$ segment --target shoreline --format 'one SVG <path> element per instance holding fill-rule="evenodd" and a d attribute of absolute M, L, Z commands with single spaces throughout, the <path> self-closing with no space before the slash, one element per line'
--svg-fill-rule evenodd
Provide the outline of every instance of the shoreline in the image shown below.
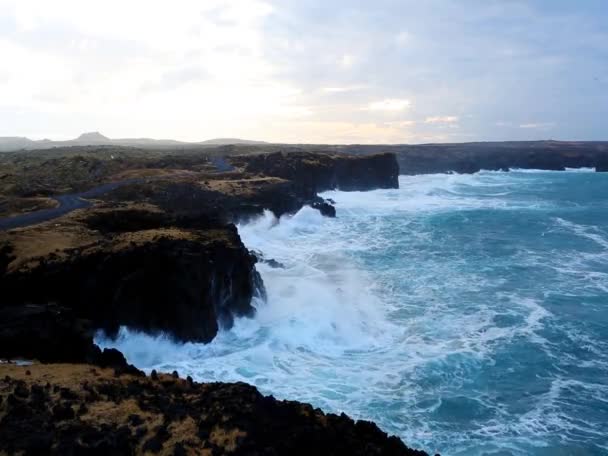
<path fill-rule="evenodd" d="M 224 445 L 198 433 L 200 441 L 190 438 L 184 444 L 189 450 L 173 444 L 167 422 L 151 436 L 123 423 L 100 402 L 124 403 L 133 391 L 149 388 L 157 374 L 146 375 L 128 362 L 117 349 L 101 349 L 93 342 L 93 331 L 103 329 L 112 337 L 122 324 L 149 333 L 168 332 L 175 340 L 208 342 L 216 336 L 219 325 L 230 328 L 235 316 L 252 316 L 256 310 L 250 304 L 254 296 L 264 297 L 264 286 L 255 268 L 256 259 L 243 244 L 231 220 L 246 219 L 267 209 L 278 215 L 295 212 L 307 203 L 325 216 L 336 216 L 332 205 L 318 197 L 316 192 L 337 187 L 359 190 L 397 187 L 398 168 L 394 156 L 363 157 L 299 156 L 272 155 L 232 160 L 241 171 L 218 175 L 176 172 L 166 179 L 132 183 L 116 188 L 99 200 L 53 220 L 0 233 L 0 285 L 4 289 L 0 313 L 0 358 L 36 359 L 45 363 L 16 367 L 19 379 L 15 384 L 12 364 L 0 364 L 1 393 L 7 396 L 0 404 L 1 451 L 38 450 L 61 452 L 73 444 L 82 451 L 103 447 L 116 452 L 149 450 L 169 454 L 195 451 L 208 445 L 216 453 L 271 448 L 295 451 L 308 447 L 311 452 L 342 450 L 352 454 L 381 454 L 426 455 L 407 448 L 397 437 L 389 437 L 371 423 L 323 413 L 304 404 L 262 397 L 254 387 L 218 383 L 220 397 L 243 402 L 234 413 L 241 426 L 228 431 L 241 437 Z M 101 387 L 116 390 L 128 378 L 126 394 L 91 400 L 103 410 L 89 428 L 82 427 L 88 406 L 82 394 L 46 395 L 36 379 L 38 370 L 46 371 L 47 383 L 62 370 L 82 386 L 93 381 L 82 369 L 110 369 Z M 245 423 L 245 410 L 258 405 L 272 406 L 264 429 Z M 26 431 L 33 422 L 45 429 L 56 429 L 44 437 Z M 289 411 L 293 418 L 280 411 L 283 403 L 306 412 Z M 208 410 L 200 405 L 189 410 L 191 418 Z M 106 434 L 92 442 L 82 440 L 87 433 Z M 301 433 L 303 439 L 282 441 L 280 437 Z M 211 388 L 188 379 L 184 382 L 192 388 Z M 79 435 L 79 440 L 67 439 L 61 429 Z M 281 433 L 270 440 L 267 433 L 278 426 Z M 211 434 L 220 423 L 217 417 L 211 420 Z M 159 401 L 161 392 L 154 390 L 151 399 Z M 64 391 L 60 380 L 51 390 Z M 346 441 L 336 435 L 352 435 Z M 112 427 L 103 431 L 106 422 Z M 179 407 L 190 407 L 181 401 Z"/>

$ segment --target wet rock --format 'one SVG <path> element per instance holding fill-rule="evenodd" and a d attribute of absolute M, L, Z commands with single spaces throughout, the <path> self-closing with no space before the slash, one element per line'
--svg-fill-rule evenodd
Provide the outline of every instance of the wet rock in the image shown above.
<path fill-rule="evenodd" d="M 336 217 L 336 210 L 334 206 L 329 203 L 324 201 L 325 202 L 317 202 L 313 203 L 311 207 L 318 210 L 323 216 L 332 217 Z"/>
<path fill-rule="evenodd" d="M 285 265 L 282 263 L 274 259 L 268 259 L 263 262 L 271 267 L 276 269 L 277 268 L 285 268 Z"/>

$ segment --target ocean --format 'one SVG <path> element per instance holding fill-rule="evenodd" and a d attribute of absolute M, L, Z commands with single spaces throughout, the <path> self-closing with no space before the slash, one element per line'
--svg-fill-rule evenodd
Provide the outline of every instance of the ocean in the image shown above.
<path fill-rule="evenodd" d="M 175 344 L 163 337 L 151 337 L 121 329 L 118 340 L 97 339 L 102 346 L 117 346 L 138 368 L 180 372 L 201 381 L 245 381 L 278 398 L 305 401 L 330 412 L 345 412 L 354 418 L 372 420 L 388 433 L 398 435 L 410 446 L 445 455 L 608 455 L 608 174 L 585 170 L 554 172 L 512 170 L 471 174 L 400 176 L 400 189 L 365 192 L 326 192 L 321 196 L 335 200 L 338 217 L 332 220 L 307 207 L 277 221 L 270 213 L 238 228 L 245 245 L 284 265 L 277 268 L 264 263 L 257 264 L 268 291 L 267 302 L 256 302 L 257 314 L 254 319 L 238 319 L 232 329 L 222 331 L 211 344 Z"/>

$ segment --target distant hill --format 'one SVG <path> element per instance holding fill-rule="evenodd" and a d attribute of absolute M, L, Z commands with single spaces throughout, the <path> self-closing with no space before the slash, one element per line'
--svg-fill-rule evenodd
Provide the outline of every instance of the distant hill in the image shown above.
<path fill-rule="evenodd" d="M 85 132 L 73 140 L 57 141 L 53 141 L 48 139 L 38 140 L 34 140 L 24 137 L 0 137 L 0 152 L 7 152 L 23 150 L 27 150 L 46 149 L 55 147 L 101 145 L 111 145 L 131 147 L 149 147 L 158 148 L 181 147 L 190 147 L 210 145 L 259 144 L 266 144 L 262 141 L 256 141 L 234 138 L 218 138 L 197 142 L 185 142 L 167 139 L 135 138 L 126 138 L 112 139 L 105 136 L 99 132 Z"/>
<path fill-rule="evenodd" d="M 32 146 L 38 143 L 29 139 L 25 137 L 0 137 L 0 151 L 9 151 L 16 150 L 33 148 Z"/>
<path fill-rule="evenodd" d="M 82 134 L 77 138 L 74 141 L 85 143 L 107 143 L 112 141 L 111 139 L 105 136 L 98 132 L 88 132 Z"/>

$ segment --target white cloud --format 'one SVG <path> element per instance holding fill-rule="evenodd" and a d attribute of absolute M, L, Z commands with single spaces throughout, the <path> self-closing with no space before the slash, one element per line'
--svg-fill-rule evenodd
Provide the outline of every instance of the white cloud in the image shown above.
<path fill-rule="evenodd" d="M 542 122 L 540 123 L 528 123 L 519 125 L 520 128 L 525 129 L 550 129 L 554 127 L 556 123 L 550 122 Z"/>
<path fill-rule="evenodd" d="M 182 139 L 200 140 L 210 136 L 237 135 L 236 129 L 259 124 L 276 117 L 297 118 L 310 116 L 312 111 L 301 98 L 302 91 L 286 82 L 275 80 L 275 66 L 264 57 L 262 21 L 273 10 L 268 4 L 255 0 L 237 0 L 233 2 L 184 0 L 178 7 L 159 1 L 131 1 L 84 2 L 65 0 L 39 2 L 28 0 L 0 0 L 0 15 L 7 4 L 19 28 L 33 36 L 34 31 L 62 30 L 60 44 L 52 48 L 12 37 L 3 39 L 0 30 L 0 54 L 5 62 L 0 70 L 0 109 L 41 113 L 52 116 L 93 114 L 104 119 L 103 125 L 90 126 L 112 136 L 129 136 L 138 132 Z M 72 124 L 65 124 L 63 136 L 75 135 Z"/>
<path fill-rule="evenodd" d="M 338 87 L 340 86 L 332 87 L 325 87 L 321 89 L 323 92 L 328 93 L 338 93 L 351 92 L 365 89 L 369 86 L 361 85 L 357 85 L 353 86 L 346 86 Z"/>
<path fill-rule="evenodd" d="M 372 102 L 368 105 L 366 109 L 373 111 L 402 111 L 409 108 L 411 105 L 411 101 L 407 99 L 384 99 L 384 100 Z"/>
<path fill-rule="evenodd" d="M 424 122 L 428 124 L 434 124 L 449 123 L 447 124 L 455 123 L 459 121 L 459 117 L 457 116 L 434 116 L 430 117 L 426 117 L 425 121 Z"/>
<path fill-rule="evenodd" d="M 593 76 L 607 73 L 606 59 L 596 58 L 606 49 L 605 15 L 596 6 L 584 5 L 574 15 L 559 5 L 549 8 L 545 2 L 511 2 L 507 5 L 474 0 L 463 7 L 457 0 L 443 0 L 440 10 L 431 2 L 380 0 L 376 3 L 261 0 L 181 0 L 174 5 L 162 0 L 0 0 L 0 57 L 0 126 L 3 134 L 55 133 L 64 137 L 75 136 L 84 127 L 113 136 L 151 135 L 198 140 L 214 136 L 244 136 L 269 140 L 391 142 L 430 140 L 433 134 L 435 140 L 454 140 L 459 135 L 474 134 L 476 139 L 533 139 L 559 124 L 559 138 L 604 139 L 608 97 L 604 81 Z M 475 117 L 447 115 L 432 113 L 466 113 Z"/>
<path fill-rule="evenodd" d="M 403 128 L 407 128 L 416 125 L 416 121 L 412 120 L 403 120 L 399 121 L 396 121 L 386 122 L 386 124 L 392 127 Z"/>
<path fill-rule="evenodd" d="M 308 120 L 293 122 L 288 124 L 282 123 L 268 127 L 281 131 L 279 139 L 282 142 L 290 142 L 352 144 L 376 144 L 380 143 L 389 144 L 400 144 L 421 141 L 422 137 L 417 136 L 415 132 L 405 131 L 396 124 L 388 123 L 381 124 L 373 122 L 324 121 L 323 121 Z"/>

